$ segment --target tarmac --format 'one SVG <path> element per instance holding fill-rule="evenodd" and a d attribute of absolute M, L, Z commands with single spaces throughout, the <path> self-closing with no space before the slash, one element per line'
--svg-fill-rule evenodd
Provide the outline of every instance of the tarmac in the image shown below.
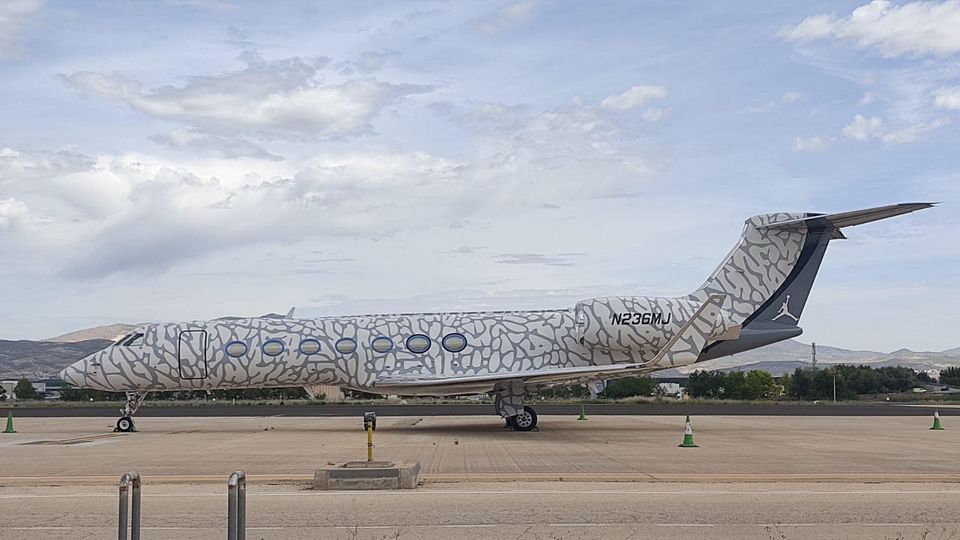
<path fill-rule="evenodd" d="M 226 478 L 235 469 L 248 473 L 248 538 L 594 538 L 960 538 L 960 424 L 944 415 L 945 431 L 931 431 L 932 416 L 693 416 L 696 448 L 681 448 L 683 415 L 674 416 L 598 415 L 581 422 L 574 416 L 541 416 L 539 433 L 506 431 L 493 416 L 412 416 L 380 418 L 374 438 L 376 459 L 422 462 L 425 484 L 417 490 L 398 492 L 318 492 L 305 489 L 317 467 L 328 462 L 365 458 L 366 438 L 358 417 L 214 417 L 138 418 L 139 433 L 112 433 L 114 418 L 16 418 L 17 433 L 0 435 L 0 538 L 103 538 L 115 534 L 117 480 L 124 471 L 138 470 L 143 478 L 144 538 L 223 538 L 225 528 Z"/>
<path fill-rule="evenodd" d="M 859 402 L 715 403 L 707 403 L 680 401 L 667 401 L 654 403 L 591 403 L 585 405 L 590 415 L 634 415 L 655 416 L 685 414 L 704 416 L 728 415 L 751 416 L 928 416 L 938 409 L 942 415 L 960 415 L 960 402 L 908 403 L 882 402 Z M 385 400 L 360 404 L 352 403 L 328 403 L 293 401 L 282 404 L 275 402 L 232 403 L 228 402 L 146 402 L 138 413 L 139 417 L 223 416 L 227 417 L 296 416 L 358 417 L 371 410 L 382 416 L 494 416 L 493 403 L 472 402 L 458 403 L 417 403 L 403 404 Z M 117 417 L 123 402 L 103 403 L 67 403 L 15 405 L 12 410 L 18 417 Z M 580 404 L 531 403 L 540 415 L 578 415 Z M 0 415 L 5 416 L 8 409 L 0 406 Z"/>
<path fill-rule="evenodd" d="M 910 539 L 937 540 L 960 537 L 960 486 L 952 484 L 765 484 L 522 483 L 430 484 L 413 491 L 335 492 L 309 491 L 290 485 L 255 485 L 247 488 L 247 539 L 458 540 L 501 538 L 543 540 L 655 538 L 660 539 L 700 538 L 773 539 Z M 100 539 L 116 537 L 117 494 L 110 486 L 64 486 L 26 490 L 0 487 L 0 513 L 4 519 L 0 539 Z M 142 499 L 143 540 L 223 539 L 226 535 L 226 487 L 221 485 L 154 485 L 145 480 Z"/>

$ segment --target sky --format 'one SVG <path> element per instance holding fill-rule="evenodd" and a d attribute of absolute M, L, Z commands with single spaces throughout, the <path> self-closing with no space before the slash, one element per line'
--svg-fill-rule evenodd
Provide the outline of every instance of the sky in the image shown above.
<path fill-rule="evenodd" d="M 259 315 L 296 307 L 299 317 L 419 311 L 570 308 L 580 299 L 610 295 L 684 295 L 696 289 L 735 243 L 748 216 L 772 212 L 838 212 L 899 202 L 941 201 L 937 208 L 845 231 L 850 240 L 832 242 L 801 321 L 805 341 L 866 350 L 940 350 L 960 346 L 960 214 L 960 2 L 571 2 L 239 2 L 191 0 L 122 3 L 4 0 L 0 10 L 0 339 L 40 339 L 95 325 Z"/>

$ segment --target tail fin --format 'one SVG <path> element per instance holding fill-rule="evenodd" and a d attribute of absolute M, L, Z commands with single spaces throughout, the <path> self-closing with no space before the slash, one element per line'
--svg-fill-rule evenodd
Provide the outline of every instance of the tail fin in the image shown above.
<path fill-rule="evenodd" d="M 715 293 L 728 295 L 723 307 L 732 317 L 733 324 L 748 325 L 766 323 L 779 327 L 797 325 L 830 239 L 845 239 L 839 229 L 887 218 L 931 207 L 937 203 L 905 203 L 837 214 L 791 214 L 787 213 L 759 215 L 747 220 L 739 242 L 703 285 L 689 296 L 702 302 Z"/>

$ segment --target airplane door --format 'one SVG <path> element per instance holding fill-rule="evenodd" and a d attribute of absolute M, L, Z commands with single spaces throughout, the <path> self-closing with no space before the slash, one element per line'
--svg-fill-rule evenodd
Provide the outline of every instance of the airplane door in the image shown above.
<path fill-rule="evenodd" d="M 204 379 L 207 375 L 206 348 L 207 342 L 207 334 L 205 330 L 185 330 L 180 332 L 178 343 L 179 372 L 182 379 Z"/>

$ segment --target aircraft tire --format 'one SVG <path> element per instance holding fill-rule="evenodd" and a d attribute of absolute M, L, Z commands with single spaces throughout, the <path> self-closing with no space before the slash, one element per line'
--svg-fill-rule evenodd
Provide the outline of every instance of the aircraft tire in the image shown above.
<path fill-rule="evenodd" d="M 116 424 L 116 431 L 121 432 L 130 432 L 134 431 L 134 423 L 132 418 L 127 416 L 119 418 Z"/>
<path fill-rule="evenodd" d="M 506 425 L 505 427 L 512 429 L 516 429 L 516 427 L 514 421 L 515 416 L 509 416 L 511 417 L 506 417 L 505 422 L 506 420 Z"/>
<path fill-rule="evenodd" d="M 538 418 L 534 409 L 528 406 L 524 406 L 523 412 L 512 417 L 514 429 L 518 431 L 531 431 L 536 430 Z"/>

